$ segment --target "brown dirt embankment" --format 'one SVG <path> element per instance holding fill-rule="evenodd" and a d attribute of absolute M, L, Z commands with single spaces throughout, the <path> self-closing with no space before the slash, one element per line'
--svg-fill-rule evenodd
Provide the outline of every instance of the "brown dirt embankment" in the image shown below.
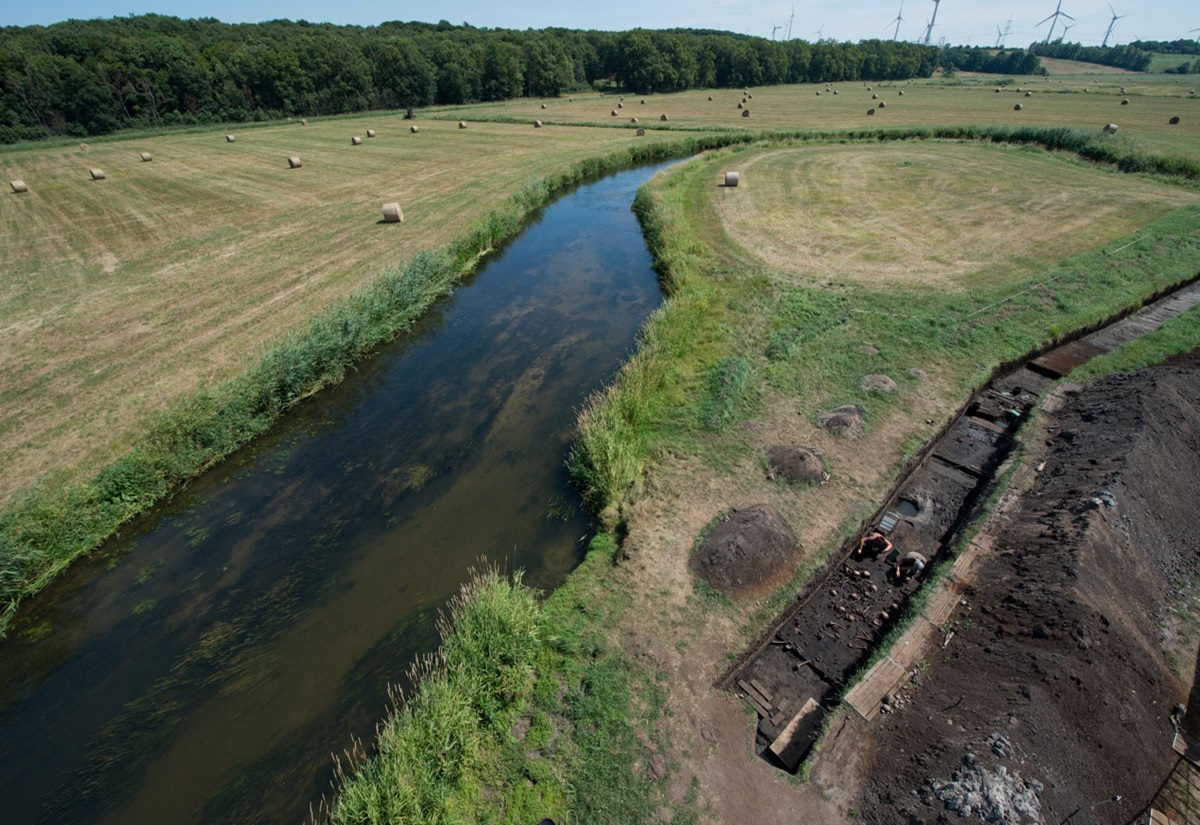
<path fill-rule="evenodd" d="M 1177 607 L 1192 593 L 1200 568 L 1200 352 L 1157 367 L 1112 377 L 1067 395 L 1060 410 L 1045 414 L 1029 441 L 1028 467 L 1042 465 L 1023 491 L 1015 489 L 980 542 L 986 548 L 972 595 L 951 643 L 922 675 L 899 712 L 879 719 L 867 736 L 876 754 L 859 795 L 860 815 L 867 822 L 1030 821 L 1013 810 L 961 820 L 935 793 L 935 784 L 975 775 L 1018 777 L 1038 789 L 1041 822 L 1128 822 L 1150 802 L 1173 764 L 1171 712 L 1176 703 L 1186 703 L 1195 664 L 1195 639 L 1180 639 Z"/>

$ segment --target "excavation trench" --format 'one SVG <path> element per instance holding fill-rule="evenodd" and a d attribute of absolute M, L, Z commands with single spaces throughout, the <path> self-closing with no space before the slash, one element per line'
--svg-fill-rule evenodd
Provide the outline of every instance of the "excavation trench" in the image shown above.
<path fill-rule="evenodd" d="M 796 773 L 818 739 L 826 718 L 857 673 L 875 656 L 931 574 L 948 561 L 965 527 L 970 524 L 1016 442 L 1016 435 L 1041 397 L 1055 382 L 1092 358 L 1138 338 L 1200 302 L 1200 280 L 1194 280 L 1149 300 L 1142 307 L 1013 364 L 1002 366 L 911 463 L 864 529 L 835 553 L 825 567 L 715 684 L 743 698 L 757 714 L 756 749 L 760 756 L 783 770 Z M 895 547 L 890 554 L 857 554 L 858 538 L 869 528 L 884 532 Z M 896 574 L 896 561 L 915 551 L 928 561 L 916 575 Z"/>

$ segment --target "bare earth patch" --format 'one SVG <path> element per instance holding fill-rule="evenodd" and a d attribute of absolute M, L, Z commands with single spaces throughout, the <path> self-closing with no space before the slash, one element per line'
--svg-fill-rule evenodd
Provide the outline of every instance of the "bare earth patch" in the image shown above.
<path fill-rule="evenodd" d="M 758 505 L 742 509 L 735 509 L 721 518 L 711 529 L 689 564 L 692 570 L 710 585 L 730 595 L 738 595 L 758 589 L 776 579 L 792 555 L 797 541 L 785 521 L 769 506 Z"/>

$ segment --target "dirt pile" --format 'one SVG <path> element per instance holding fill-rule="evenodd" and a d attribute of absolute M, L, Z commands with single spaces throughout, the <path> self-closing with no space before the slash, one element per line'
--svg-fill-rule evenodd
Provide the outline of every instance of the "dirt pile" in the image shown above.
<path fill-rule="evenodd" d="M 821 427 L 833 434 L 845 438 L 859 438 L 865 433 L 865 410 L 862 406 L 852 404 L 838 407 L 821 413 L 819 418 Z"/>
<path fill-rule="evenodd" d="M 784 572 L 796 548 L 797 540 L 785 521 L 769 506 L 758 505 L 730 512 L 713 526 L 690 561 L 692 571 L 713 587 L 730 595 L 737 595 L 754 590 L 772 582 Z"/>
<path fill-rule="evenodd" d="M 804 447 L 774 447 L 768 452 L 767 459 L 772 479 L 778 477 L 791 482 L 820 483 L 827 480 L 822 459 L 811 449 Z"/>
<path fill-rule="evenodd" d="M 967 611 L 940 659 L 929 663 L 903 708 L 876 721 L 877 759 L 860 799 L 865 822 L 948 822 L 990 810 L 983 785 L 1020 774 L 1027 789 L 1043 786 L 1036 796 L 1043 822 L 1129 822 L 1149 804 L 1173 764 L 1171 710 L 1188 695 L 1193 662 L 1174 670 L 1165 651 L 1172 611 L 1200 572 L 1200 415 L 1195 401 L 1200 383 L 1200 359 L 1195 354 L 1160 367 L 1108 379 L 1068 397 L 1062 410 L 1044 415 L 1039 432 L 1027 432 L 1030 465 L 1043 467 L 1020 498 L 1006 506 L 980 541 L 986 548 Z M 966 781 L 963 765 L 967 758 L 979 776 Z"/>

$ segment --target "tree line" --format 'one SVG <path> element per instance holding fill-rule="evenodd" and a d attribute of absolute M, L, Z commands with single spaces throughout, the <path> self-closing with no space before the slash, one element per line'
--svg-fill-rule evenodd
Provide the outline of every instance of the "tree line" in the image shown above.
<path fill-rule="evenodd" d="M 1084 46 L 1079 43 L 1057 41 L 1052 43 L 1036 43 L 1030 46 L 1030 50 L 1036 55 L 1053 58 L 1093 63 L 1136 71 L 1146 71 L 1150 66 L 1152 57 L 1150 53 L 1131 45 L 1123 45 L 1110 47 Z"/>
<path fill-rule="evenodd" d="M 390 22 L 369 28 L 282 20 L 256 24 L 228 24 L 217 20 L 147 15 L 111 19 L 73 20 L 48 26 L 0 27 L 0 144 L 59 135 L 87 137 L 126 128 L 245 121 L 529 97 L 547 97 L 608 83 L 637 94 L 789 83 L 900 79 L 931 76 L 937 64 L 937 49 L 909 43 L 873 40 L 858 43 L 775 41 L 723 32 L 687 30 L 607 32 L 558 29 L 516 31 L 440 23 Z"/>
<path fill-rule="evenodd" d="M 1023 49 L 992 49 L 980 47 L 948 47 L 942 49 L 939 54 L 940 65 L 945 69 L 952 71 L 967 71 L 985 73 L 1026 75 L 1045 73 L 1038 57 L 1030 51 Z"/>

